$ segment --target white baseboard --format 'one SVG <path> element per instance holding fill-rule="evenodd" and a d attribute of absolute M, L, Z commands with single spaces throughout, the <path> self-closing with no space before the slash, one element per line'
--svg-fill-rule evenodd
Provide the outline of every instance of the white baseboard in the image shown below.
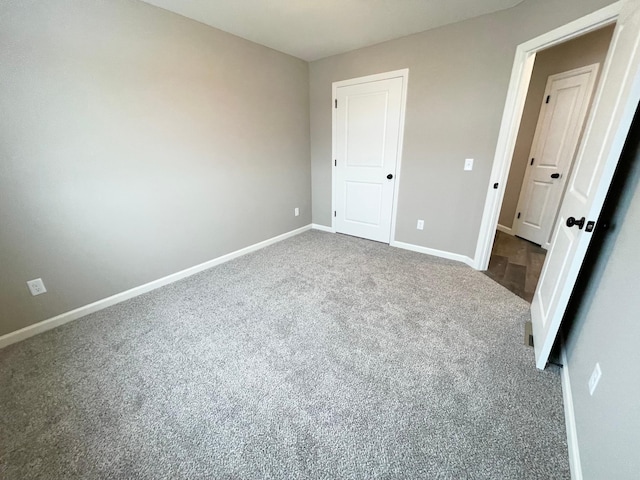
<path fill-rule="evenodd" d="M 258 250 L 311 229 L 311 224 L 249 246 L 175 273 L 81 307 L 75 309 L 7 334 L 0 336 L 0 349 L 12 344 L 49 330 L 87 315 L 132 298 L 193 275 L 213 267 Z"/>
<path fill-rule="evenodd" d="M 474 260 L 469 257 L 462 255 L 439 250 L 429 248 L 392 240 L 390 246 L 434 256 L 458 261 L 466 264 L 477 270 L 478 269 Z M 316 230 L 335 233 L 335 229 L 317 224 L 312 224 L 311 228 Z"/>
<path fill-rule="evenodd" d="M 312 229 L 322 231 L 331 233 L 335 233 L 335 231 L 333 228 L 318 224 L 312 224 L 311 227 Z"/>
<path fill-rule="evenodd" d="M 477 269 L 476 266 L 475 261 L 469 257 L 459 254 L 429 248 L 407 243 L 396 241 L 395 240 L 390 243 L 391 246 L 403 249 L 425 254 L 447 259 L 453 260 L 464 263 L 472 267 Z"/>
<path fill-rule="evenodd" d="M 510 235 L 514 235 L 513 229 L 509 227 L 504 226 L 500 224 L 497 225 L 497 230 Z"/>
<path fill-rule="evenodd" d="M 569 368 L 565 348 L 563 343 L 561 353 L 561 359 L 563 366 L 561 375 L 562 381 L 563 398 L 567 439 L 568 450 L 571 474 L 572 480 L 583 480 L 576 427 L 574 409 L 570 381 Z"/>

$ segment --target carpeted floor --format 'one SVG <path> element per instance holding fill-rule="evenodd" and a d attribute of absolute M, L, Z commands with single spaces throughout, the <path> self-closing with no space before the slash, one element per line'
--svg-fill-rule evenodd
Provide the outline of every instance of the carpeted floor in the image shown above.
<path fill-rule="evenodd" d="M 312 231 L 0 350 L 0 477 L 8 479 L 39 478 L 96 478 L 337 479 L 569 479 L 560 376 L 555 368 L 537 372 L 532 349 L 523 345 L 523 324 L 528 318 L 528 304 L 481 273 L 466 266 L 364 240 Z"/>

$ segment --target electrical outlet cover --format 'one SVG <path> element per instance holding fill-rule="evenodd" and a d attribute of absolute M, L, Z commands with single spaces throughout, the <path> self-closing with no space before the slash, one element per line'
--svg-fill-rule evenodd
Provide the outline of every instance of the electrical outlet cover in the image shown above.
<path fill-rule="evenodd" d="M 27 282 L 28 287 L 30 291 L 33 296 L 39 295 L 47 292 L 47 291 L 41 278 L 31 280 Z"/>

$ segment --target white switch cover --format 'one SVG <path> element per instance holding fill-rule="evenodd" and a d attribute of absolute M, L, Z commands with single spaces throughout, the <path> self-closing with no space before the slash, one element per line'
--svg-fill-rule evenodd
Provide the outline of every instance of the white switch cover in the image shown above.
<path fill-rule="evenodd" d="M 423 230 L 424 228 L 424 220 L 418 220 L 417 223 L 417 229 L 419 230 Z"/>
<path fill-rule="evenodd" d="M 464 170 L 467 171 L 471 171 L 473 168 L 474 159 L 470 158 L 466 158 L 468 159 L 465 159 Z"/>
<path fill-rule="evenodd" d="M 27 282 L 28 287 L 30 291 L 33 296 L 39 295 L 47 292 L 46 288 L 45 287 L 41 278 L 31 280 Z"/>
<path fill-rule="evenodd" d="M 294 214 L 295 216 L 299 216 L 299 209 L 297 206 L 294 210 Z"/>
<path fill-rule="evenodd" d="M 591 395 L 593 395 L 596 388 L 600 379 L 602 374 L 601 369 L 599 363 L 596 363 L 596 364 L 590 378 L 588 383 L 590 396 Z"/>

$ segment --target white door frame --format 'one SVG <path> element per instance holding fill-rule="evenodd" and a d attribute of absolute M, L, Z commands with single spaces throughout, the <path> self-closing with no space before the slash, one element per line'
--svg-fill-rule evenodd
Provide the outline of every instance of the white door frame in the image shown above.
<path fill-rule="evenodd" d="M 474 268 L 485 271 L 488 267 L 499 216 L 521 119 L 537 52 L 585 34 L 615 22 L 620 12 L 622 2 L 618 1 L 610 5 L 588 15 L 519 45 L 516 52 L 493 164 L 478 240 L 474 257 Z M 498 189 L 492 188 L 497 183 Z"/>
<path fill-rule="evenodd" d="M 337 109 L 333 107 L 337 97 L 337 89 L 342 87 L 396 78 L 403 78 L 403 86 L 401 96 L 399 135 L 397 151 L 397 158 L 392 209 L 390 244 L 395 241 L 396 222 L 398 195 L 400 183 L 405 121 L 405 117 L 407 97 L 409 68 L 334 82 L 332 84 L 332 184 L 331 231 L 335 233 L 335 214 L 334 216 L 336 201 L 336 169 L 335 162 L 337 150 L 336 142 L 337 114 Z"/>

